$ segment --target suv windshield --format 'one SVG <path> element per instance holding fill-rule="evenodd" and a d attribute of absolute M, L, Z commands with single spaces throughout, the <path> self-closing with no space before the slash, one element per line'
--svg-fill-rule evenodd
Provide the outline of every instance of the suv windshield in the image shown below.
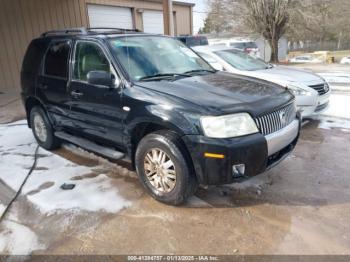
<path fill-rule="evenodd" d="M 220 57 L 235 68 L 239 70 L 243 70 L 252 71 L 266 69 L 271 68 L 271 66 L 259 59 L 253 57 L 240 51 L 231 49 L 233 50 L 224 50 L 213 52 Z"/>
<path fill-rule="evenodd" d="M 112 47 L 112 51 L 124 68 L 128 73 L 132 80 L 137 81 L 152 77 L 156 77 L 173 75 L 198 74 L 206 74 L 211 72 L 215 72 L 211 66 L 190 49 L 181 42 L 168 37 L 154 36 L 127 36 L 111 39 L 110 42 Z"/>

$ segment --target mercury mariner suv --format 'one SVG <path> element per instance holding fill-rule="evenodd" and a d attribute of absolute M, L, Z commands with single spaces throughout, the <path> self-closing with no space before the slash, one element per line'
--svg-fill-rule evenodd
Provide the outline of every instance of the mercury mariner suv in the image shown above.
<path fill-rule="evenodd" d="M 119 29 L 83 28 L 47 32 L 31 42 L 25 55 L 21 72 L 22 99 L 26 110 L 28 123 L 39 145 L 48 150 L 58 147 L 62 141 L 67 141 L 107 158 L 128 161 L 136 170 L 141 182 L 150 195 L 162 202 L 178 206 L 196 191 L 197 185 L 213 185 L 233 183 L 259 174 L 277 164 L 289 154 L 297 143 L 300 127 L 300 118 L 295 106 L 294 97 L 288 90 L 278 85 L 254 78 L 217 71 L 194 52 L 179 41 L 169 37 Z"/>

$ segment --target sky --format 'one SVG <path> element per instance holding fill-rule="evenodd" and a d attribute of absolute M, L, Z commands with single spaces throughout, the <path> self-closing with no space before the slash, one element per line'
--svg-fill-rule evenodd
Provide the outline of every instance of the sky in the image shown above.
<path fill-rule="evenodd" d="M 209 0 L 178 0 L 182 2 L 194 3 L 195 5 L 193 11 L 193 32 L 195 35 L 202 26 L 203 28 L 205 17 L 206 19 L 208 9 L 207 6 L 207 1 Z"/>

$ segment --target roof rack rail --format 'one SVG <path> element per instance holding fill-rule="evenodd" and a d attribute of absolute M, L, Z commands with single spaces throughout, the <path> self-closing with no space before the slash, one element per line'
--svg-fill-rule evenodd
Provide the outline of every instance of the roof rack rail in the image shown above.
<path fill-rule="evenodd" d="M 68 34 L 72 34 L 76 33 L 81 34 L 87 34 L 87 32 L 86 28 L 82 27 L 80 28 L 73 28 L 61 30 L 54 30 L 48 31 L 42 34 L 41 37 L 44 37 L 49 35 L 53 35 Z"/>
<path fill-rule="evenodd" d="M 119 31 L 130 32 L 140 32 L 140 30 L 136 29 L 128 29 L 122 28 L 106 27 L 90 27 L 85 29 L 88 31 L 105 30 L 110 32 L 111 31 L 116 31 L 121 32 Z"/>
<path fill-rule="evenodd" d="M 98 34 L 98 32 L 96 32 L 103 29 L 104 33 L 110 33 L 108 34 L 114 33 L 133 32 L 140 32 L 140 30 L 136 29 L 125 29 L 121 28 L 103 27 L 90 27 L 88 28 L 82 27 L 78 28 L 72 28 L 61 30 L 56 30 L 48 31 L 42 34 L 41 37 L 45 37 L 49 35 L 60 35 L 73 34 L 77 34 L 88 35 L 89 33 L 94 34 Z"/>

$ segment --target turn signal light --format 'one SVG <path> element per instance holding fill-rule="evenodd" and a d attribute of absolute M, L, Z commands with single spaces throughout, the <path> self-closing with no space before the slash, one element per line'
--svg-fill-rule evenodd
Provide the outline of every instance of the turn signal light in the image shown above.
<path fill-rule="evenodd" d="M 208 158 L 215 158 L 222 159 L 226 157 L 222 154 L 207 153 L 205 153 L 204 156 Z"/>

